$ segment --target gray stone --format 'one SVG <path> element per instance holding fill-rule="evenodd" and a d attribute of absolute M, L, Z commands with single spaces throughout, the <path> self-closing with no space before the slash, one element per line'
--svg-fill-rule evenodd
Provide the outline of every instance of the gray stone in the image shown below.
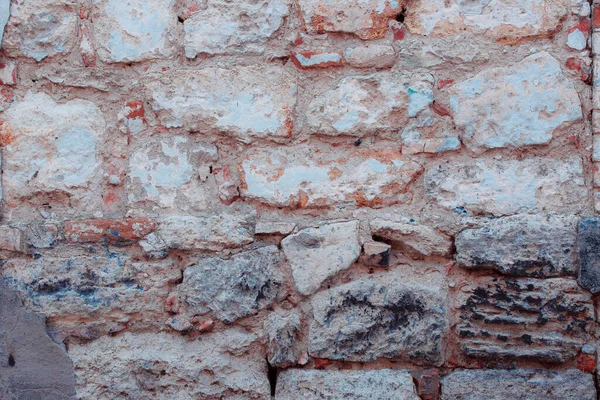
<path fill-rule="evenodd" d="M 35 248 L 52 248 L 55 246 L 58 236 L 58 228 L 54 225 L 50 225 L 32 224 L 27 227 L 26 232 L 27 242 L 28 246 Z"/>
<path fill-rule="evenodd" d="M 282 315 L 279 313 L 274 312 L 269 315 L 266 325 L 268 335 L 268 346 L 267 351 L 269 364 L 275 367 L 284 368 L 298 364 L 306 350 L 302 348 L 301 335 L 301 322 L 300 315 L 296 312 L 292 312 L 286 315 Z"/>
<path fill-rule="evenodd" d="M 0 398 L 4 400 L 37 400 L 64 400 L 71 399 L 75 394 L 75 379 L 72 362 L 60 345 L 52 341 L 46 332 L 45 316 L 26 310 L 15 292 L 8 289 L 4 281 L 0 279 Z"/>
<path fill-rule="evenodd" d="M 455 242 L 457 254 L 457 262 L 463 267 L 470 269 L 491 269 L 507 275 L 514 276 L 549 277 L 565 275 L 575 275 L 577 271 L 576 254 L 575 248 L 577 239 L 577 218 L 572 216 L 517 215 L 493 220 L 479 228 L 464 230 L 457 235 Z"/>
<path fill-rule="evenodd" d="M 9 0 L 2 0 L 0 3 L 0 44 L 2 41 L 3 35 L 5 27 L 10 15 L 10 5 L 11 1 Z"/>
<path fill-rule="evenodd" d="M 190 340 L 185 336 L 163 332 L 124 333 L 113 337 L 107 335 L 93 342 L 70 345 L 69 354 L 75 364 L 78 398 L 87 399 L 192 399 L 265 400 L 270 398 L 270 390 L 267 372 L 267 365 L 260 347 L 255 345 L 256 336 L 240 329 L 231 329 Z"/>
<path fill-rule="evenodd" d="M 404 283 L 390 272 L 367 280 L 356 281 L 316 294 L 311 301 L 314 313 L 314 320 L 311 324 L 309 338 L 309 354 L 315 357 L 348 361 L 373 361 L 379 358 L 389 358 L 418 363 L 437 364 L 441 362 L 442 338 L 447 326 L 443 299 L 438 288 L 430 286 L 415 286 Z"/>
<path fill-rule="evenodd" d="M 531 369 L 518 369 L 514 370 L 459 370 L 452 372 L 444 377 L 441 382 L 441 400 L 515 400 L 519 399 L 526 400 L 596 400 L 596 390 L 592 374 L 587 374 L 576 369 L 558 371 Z"/>
<path fill-rule="evenodd" d="M 456 295 L 454 308 L 459 311 L 456 331 L 460 338 L 460 347 L 467 356 L 480 360 L 501 361 L 530 360 L 554 363 L 563 363 L 577 356 L 581 347 L 591 339 L 590 335 L 594 324 L 594 309 L 591 295 L 580 288 L 574 279 L 556 278 L 547 279 L 482 277 L 463 285 Z"/>
<path fill-rule="evenodd" d="M 448 236 L 432 228 L 425 226 L 416 224 L 395 222 L 376 218 L 370 222 L 371 233 L 376 236 L 398 244 L 402 251 L 414 256 L 445 256 L 449 255 L 452 247 L 452 239 Z"/>
<path fill-rule="evenodd" d="M 218 318 L 228 324 L 240 318 L 255 314 L 272 303 L 282 292 L 282 275 L 277 266 L 280 261 L 279 249 L 275 246 L 268 246 L 257 249 L 236 254 L 229 259 L 211 257 L 199 260 L 198 264 L 187 268 L 184 272 L 182 284 L 178 288 L 181 298 L 191 310 L 198 314 L 203 314 L 211 312 Z"/>
<path fill-rule="evenodd" d="M 0 250 L 12 251 L 16 252 L 20 252 L 24 251 L 24 244 L 23 235 L 20 229 L 7 226 L 0 226 Z"/>
<path fill-rule="evenodd" d="M 594 294 L 600 292 L 600 219 L 585 218 L 580 220 L 578 234 L 578 253 L 580 262 L 579 279 L 580 284 L 585 288 L 590 290 Z"/>
<path fill-rule="evenodd" d="M 364 400 L 419 400 L 412 378 L 409 372 L 405 370 L 397 370 L 385 369 L 368 371 L 364 370 L 345 370 L 341 371 L 331 370 L 311 370 L 289 369 L 281 372 L 278 378 L 275 400 L 336 400 L 341 399 Z"/>
<path fill-rule="evenodd" d="M 304 229 L 295 234 L 289 236 L 282 240 L 282 248 L 290 264 L 296 288 L 301 294 L 308 295 L 314 293 L 319 289 L 322 283 L 339 272 L 352 266 L 359 256 L 361 251 L 358 235 L 358 221 L 345 222 L 325 225 L 318 228 L 310 228 Z"/>

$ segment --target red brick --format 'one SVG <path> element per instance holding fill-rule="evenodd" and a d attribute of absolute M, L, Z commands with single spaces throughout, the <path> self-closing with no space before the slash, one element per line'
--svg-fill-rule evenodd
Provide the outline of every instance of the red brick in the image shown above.
<path fill-rule="evenodd" d="M 154 230 L 156 226 L 155 222 L 146 218 L 127 218 L 125 219 L 117 219 L 69 221 L 65 223 L 64 231 L 65 237 L 68 241 L 78 243 L 100 242 L 106 238 L 111 242 L 132 241 L 139 240 Z"/>
<path fill-rule="evenodd" d="M 438 400 L 439 398 L 440 381 L 439 374 L 438 370 L 427 370 L 423 371 L 413 371 L 412 375 L 416 383 L 417 389 L 417 393 L 422 400 Z"/>
<path fill-rule="evenodd" d="M 596 361 L 594 356 L 592 355 L 582 353 L 578 356 L 577 363 L 577 368 L 583 372 L 592 373 L 595 371 L 596 367 Z"/>

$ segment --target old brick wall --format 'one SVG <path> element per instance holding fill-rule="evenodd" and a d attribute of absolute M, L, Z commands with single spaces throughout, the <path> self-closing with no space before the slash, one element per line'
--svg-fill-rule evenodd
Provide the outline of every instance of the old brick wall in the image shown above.
<path fill-rule="evenodd" d="M 101 0 L 12 0 L 0 55 L 0 137 L 2 164 L 2 215 L 0 233 L 0 398 L 12 399 L 373 399 L 470 400 L 508 399 L 596 400 L 596 361 L 599 336 L 595 296 L 600 290 L 600 168 L 600 89 L 600 68 L 593 69 L 594 55 L 600 55 L 600 5 L 575 0 Z"/>

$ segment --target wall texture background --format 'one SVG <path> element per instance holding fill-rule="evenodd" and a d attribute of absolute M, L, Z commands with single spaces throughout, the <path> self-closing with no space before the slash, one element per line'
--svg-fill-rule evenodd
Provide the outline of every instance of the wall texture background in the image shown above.
<path fill-rule="evenodd" d="M 600 194 L 600 134 L 599 68 L 592 68 L 600 47 L 600 6 L 576 0 L 25 0 L 12 0 L 0 57 L 0 139 L 2 163 L 2 224 L 0 228 L 0 398 L 5 399 L 386 399 L 574 399 L 596 400 L 597 304 L 594 295 L 600 291 Z"/>

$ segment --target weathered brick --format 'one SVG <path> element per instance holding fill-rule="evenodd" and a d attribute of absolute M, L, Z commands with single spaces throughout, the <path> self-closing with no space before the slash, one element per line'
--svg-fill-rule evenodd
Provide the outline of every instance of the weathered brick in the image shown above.
<path fill-rule="evenodd" d="M 456 332 L 461 339 L 459 345 L 467 356 L 480 360 L 498 361 L 531 360 L 553 363 L 563 363 L 577 356 L 582 345 L 589 341 L 594 319 L 594 311 L 591 295 L 580 288 L 574 279 L 556 278 L 549 279 L 484 277 L 473 281 L 461 283 L 460 291 L 456 294 L 454 307 L 459 313 Z"/>
<path fill-rule="evenodd" d="M 393 46 L 380 44 L 372 44 L 368 45 L 355 47 L 347 47 L 344 53 L 344 60 L 349 65 L 356 68 L 390 68 L 395 64 L 397 57 Z"/>
<path fill-rule="evenodd" d="M 29 0 L 12 4 L 10 11 L 10 18 L 6 26 L 2 43 L 3 50 L 10 56 L 24 56 L 40 61 L 47 57 L 68 53 L 74 46 L 77 35 L 77 24 L 78 20 L 77 9 L 77 0 L 57 0 L 53 1 L 41 0 Z"/>
<path fill-rule="evenodd" d="M 304 295 L 309 295 L 317 291 L 324 282 L 339 272 L 352 266 L 360 254 L 360 247 L 358 233 L 358 221 L 352 221 L 323 225 L 317 228 L 311 228 L 303 229 L 298 232 L 283 239 L 281 243 L 283 251 L 291 267 L 296 289 Z"/>
<path fill-rule="evenodd" d="M 573 85 L 562 73 L 559 62 L 546 52 L 541 52 L 530 56 L 513 65 L 486 70 L 467 80 L 454 85 L 450 90 L 451 94 L 450 100 L 456 125 L 464 131 L 462 138 L 466 146 L 478 152 L 496 148 L 546 144 L 552 140 L 554 130 L 561 127 L 582 119 L 581 103 L 578 94 Z"/>
<path fill-rule="evenodd" d="M 142 239 L 156 228 L 156 223 L 148 218 L 126 218 L 122 219 L 89 220 L 71 221 L 65 222 L 64 233 L 66 239 L 71 242 L 78 243 L 100 242 L 104 240 L 111 242 L 125 243 L 129 241 L 136 241 Z"/>
<path fill-rule="evenodd" d="M 100 152 L 105 129 L 105 123 L 102 113 L 94 103 L 78 99 L 61 104 L 57 103 L 46 93 L 30 93 L 4 113 L 3 185 L 6 191 L 8 205 L 13 206 L 21 199 L 44 193 L 60 192 L 81 201 L 80 208 L 91 208 L 100 201 L 99 187 L 101 167 Z"/>
<path fill-rule="evenodd" d="M 465 211 L 480 214 L 488 213 L 498 216 L 521 212 L 542 210 L 551 211 L 567 210 L 573 213 L 582 208 L 587 198 L 587 190 L 584 183 L 582 162 L 577 156 L 566 159 L 555 159 L 530 157 L 526 160 L 481 160 L 466 162 L 433 164 L 425 173 L 425 192 L 427 201 L 432 201 L 446 208 L 461 212 Z"/>
<path fill-rule="evenodd" d="M 242 172 L 241 194 L 243 198 L 254 199 L 273 206 L 296 207 L 324 207 L 342 204 L 377 207 L 401 202 L 409 187 L 410 183 L 418 177 L 422 171 L 421 165 L 413 161 L 405 159 L 398 153 L 388 149 L 379 149 L 359 148 L 347 153 L 347 157 L 339 159 L 336 155 L 305 146 L 285 148 L 271 148 L 264 150 L 252 150 L 247 153 L 239 168 Z"/>
<path fill-rule="evenodd" d="M 218 153 L 215 145 L 196 141 L 185 136 L 169 136 L 167 137 L 157 137 L 145 140 L 133 148 L 129 158 L 129 169 L 127 175 L 129 186 L 128 202 L 132 206 L 138 206 L 150 203 L 162 208 L 193 209 L 206 209 L 210 192 L 209 186 L 204 183 L 211 174 L 211 167 L 218 159 Z"/>
<path fill-rule="evenodd" d="M 343 65 L 341 53 L 333 52 L 305 51 L 300 51 L 291 53 L 291 59 L 294 64 L 297 67 L 301 69 L 325 68 L 332 67 L 340 67 Z"/>
<path fill-rule="evenodd" d="M 386 400 L 419 400 L 410 373 L 405 370 L 382 369 L 376 370 L 314 370 L 288 369 L 283 371 L 279 375 L 275 400 L 292 400 L 301 398 L 307 400 L 327 400 L 342 399 L 365 400 L 371 399 Z"/>
<path fill-rule="evenodd" d="M 145 130 L 147 122 L 145 116 L 145 108 L 143 102 L 138 100 L 134 100 L 126 103 L 119 113 L 119 118 L 120 124 L 119 128 L 123 133 L 130 134 L 137 134 Z"/>
<path fill-rule="evenodd" d="M 546 400 L 592 400 L 596 398 L 596 389 L 594 384 L 593 375 L 584 373 L 574 369 L 559 371 L 553 371 L 537 369 L 516 369 L 512 370 L 457 370 L 443 377 L 441 383 L 442 400 L 460 400 L 464 399 L 477 400 L 533 399 Z"/>
<path fill-rule="evenodd" d="M 193 249 L 218 251 L 227 248 L 240 247 L 253 241 L 254 225 L 253 216 L 248 214 L 214 214 L 201 216 L 172 216 L 159 219 L 157 232 L 163 239 L 168 248 L 188 250 Z"/>
<path fill-rule="evenodd" d="M 413 81 L 407 77 L 396 73 L 379 72 L 379 73 L 363 76 L 347 76 L 335 83 L 333 87 L 319 94 L 308 106 L 305 119 L 305 129 L 314 134 L 338 135 L 344 134 L 357 136 L 391 134 L 405 126 L 409 117 L 414 117 L 433 102 L 433 92 L 431 83 L 417 79 Z"/>
<path fill-rule="evenodd" d="M 528 0 L 517 2 L 510 0 L 498 0 L 466 2 L 458 0 L 433 0 L 424 2 L 419 2 L 408 9 L 405 21 L 406 26 L 411 33 L 435 37 L 455 35 L 462 31 L 466 31 L 476 35 L 483 35 L 487 38 L 505 43 L 516 43 L 524 39 L 552 35 L 568 12 L 566 4 L 563 0 L 544 0 L 540 1 Z"/>
<path fill-rule="evenodd" d="M 260 53 L 264 51 L 267 40 L 273 36 L 283 24 L 284 19 L 289 15 L 289 2 L 285 0 L 267 0 L 253 1 L 245 0 L 233 2 L 221 1 L 209 1 L 206 6 L 191 13 L 190 17 L 184 21 L 185 37 L 185 53 L 188 58 L 194 58 L 199 54 L 211 54 Z"/>
<path fill-rule="evenodd" d="M 453 243 L 450 237 L 430 227 L 413 223 L 408 223 L 396 222 L 377 218 L 370 221 L 371 234 L 377 237 L 397 244 L 402 251 L 412 256 L 448 256 L 451 251 Z"/>
<path fill-rule="evenodd" d="M 413 362 L 419 364 L 440 364 L 442 355 L 442 338 L 447 327 L 444 300 L 439 289 L 431 285 L 427 286 L 413 285 L 404 282 L 392 273 L 373 275 L 368 279 L 360 280 L 317 293 L 311 300 L 314 314 L 314 319 L 310 327 L 309 342 L 309 352 L 310 356 L 335 360 L 368 362 L 381 358 L 387 358 Z"/>
<path fill-rule="evenodd" d="M 575 275 L 577 271 L 576 253 L 577 231 L 577 218 L 573 216 L 529 215 L 518 215 L 492 220 L 486 223 L 481 227 L 462 231 L 456 237 L 457 262 L 463 267 L 470 269 L 494 270 L 510 276 L 530 276 L 539 278 L 566 275 Z"/>
<path fill-rule="evenodd" d="M 174 399 L 184 394 L 196 399 L 270 399 L 270 390 L 264 353 L 254 344 L 258 337 L 241 329 L 235 328 L 205 336 L 200 340 L 190 340 L 184 336 L 158 332 L 126 333 L 116 336 L 105 336 L 89 343 L 74 344 L 69 347 L 69 354 L 74 363 L 78 397 L 85 398 L 169 398 Z"/>
<path fill-rule="evenodd" d="M 95 0 L 92 15 L 98 55 L 104 62 L 133 62 L 144 61 L 157 58 L 165 58 L 173 56 L 176 51 L 175 43 L 176 37 L 177 16 L 173 8 L 173 0 Z"/>
<path fill-rule="evenodd" d="M 399 2 L 392 0 L 369 0 L 363 1 L 359 0 L 341 1 L 315 0 L 299 0 L 298 4 L 308 33 L 324 33 L 329 32 L 352 33 L 363 39 L 376 39 L 384 37 L 388 29 L 388 22 L 393 19 L 402 11 Z"/>
<path fill-rule="evenodd" d="M 236 254 L 229 259 L 217 257 L 211 257 L 198 260 L 197 264 L 185 269 L 183 275 L 183 281 L 177 288 L 177 294 L 192 314 L 205 314 L 210 312 L 219 319 L 227 323 L 231 323 L 241 318 L 254 314 L 268 306 L 282 295 L 282 275 L 278 268 L 280 260 L 279 249 L 275 246 L 269 246 Z"/>
<path fill-rule="evenodd" d="M 424 371 L 412 371 L 411 373 L 416 384 L 417 389 L 417 393 L 421 400 L 439 400 L 440 392 L 440 376 L 438 370 L 426 370 Z"/>
<path fill-rule="evenodd" d="M 185 130 L 228 134 L 248 143 L 254 138 L 275 137 L 291 137 L 293 130 L 292 114 L 296 101 L 296 88 L 295 79 L 284 71 L 281 67 L 271 66 L 222 68 L 213 67 L 190 71 L 177 71 L 152 77 L 146 84 L 153 100 L 153 108 L 158 114 L 160 122 L 168 128 L 182 126 Z"/>

